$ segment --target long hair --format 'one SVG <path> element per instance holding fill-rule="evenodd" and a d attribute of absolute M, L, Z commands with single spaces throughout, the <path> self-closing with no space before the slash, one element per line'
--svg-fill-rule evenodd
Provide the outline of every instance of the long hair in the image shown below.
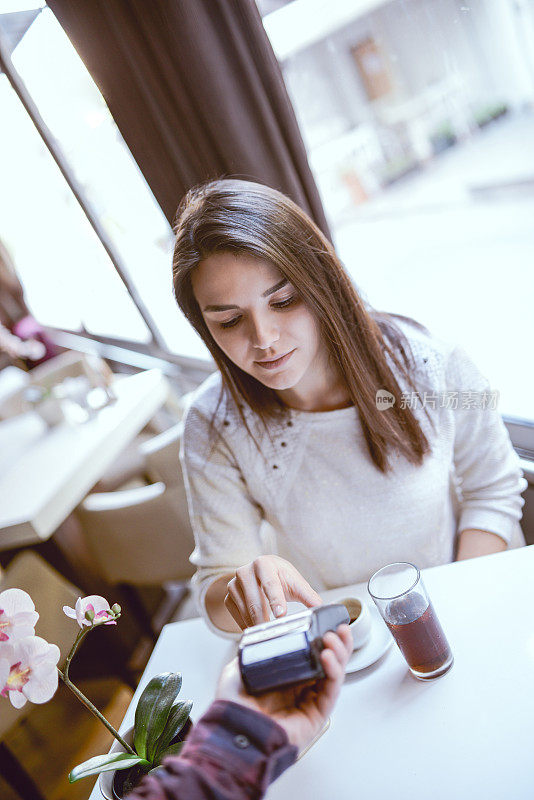
<path fill-rule="evenodd" d="M 244 400 L 267 427 L 267 420 L 282 416 L 285 408 L 275 392 L 236 366 L 224 353 L 211 336 L 193 292 L 191 277 L 193 270 L 202 260 L 215 253 L 229 252 L 243 254 L 270 262 L 291 282 L 318 322 L 320 333 L 329 353 L 330 360 L 344 380 L 351 399 L 359 415 L 369 453 L 378 469 L 385 473 L 390 467 L 390 455 L 397 451 L 412 463 L 421 464 L 429 445 L 421 427 L 411 409 L 401 407 L 401 391 L 394 370 L 413 388 L 412 371 L 413 361 L 407 339 L 389 315 L 370 313 L 346 273 L 331 244 L 307 215 L 291 200 L 276 190 L 253 182 L 233 179 L 222 179 L 204 184 L 189 191 L 180 203 L 175 220 L 175 243 L 173 263 L 173 282 L 176 299 L 183 312 L 204 341 L 221 373 L 224 385 L 235 401 L 244 424 L 248 427 L 241 407 Z M 381 388 L 395 397 L 395 403 L 384 412 L 377 408 L 377 392 Z"/>

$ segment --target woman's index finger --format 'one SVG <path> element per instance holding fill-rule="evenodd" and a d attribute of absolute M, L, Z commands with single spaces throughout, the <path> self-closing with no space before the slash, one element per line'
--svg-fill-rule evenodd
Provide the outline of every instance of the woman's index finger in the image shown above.
<path fill-rule="evenodd" d="M 258 561 L 255 565 L 255 571 L 258 582 L 270 606 L 275 617 L 280 617 L 286 614 L 287 610 L 287 605 L 283 585 L 275 565 L 267 561 Z"/>

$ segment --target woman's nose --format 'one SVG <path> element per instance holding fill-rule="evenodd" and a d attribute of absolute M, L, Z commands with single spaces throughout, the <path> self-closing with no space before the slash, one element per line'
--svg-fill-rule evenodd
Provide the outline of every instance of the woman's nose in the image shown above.
<path fill-rule="evenodd" d="M 267 349 L 278 341 L 279 337 L 279 330 L 273 319 L 266 318 L 262 319 L 251 319 L 251 341 L 254 347 L 263 350 Z"/>

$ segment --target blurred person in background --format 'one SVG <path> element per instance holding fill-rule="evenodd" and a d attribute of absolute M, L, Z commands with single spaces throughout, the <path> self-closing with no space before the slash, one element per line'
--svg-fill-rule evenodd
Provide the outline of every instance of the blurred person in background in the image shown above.
<path fill-rule="evenodd" d="M 10 364 L 29 369 L 51 358 L 59 352 L 42 327 L 33 317 L 25 301 L 23 289 L 17 275 L 10 254 L 0 239 L 0 369 Z"/>

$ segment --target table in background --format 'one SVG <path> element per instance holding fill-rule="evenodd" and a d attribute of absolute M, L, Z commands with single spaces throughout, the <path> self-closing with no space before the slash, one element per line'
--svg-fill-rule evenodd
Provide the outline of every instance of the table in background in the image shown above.
<path fill-rule="evenodd" d="M 77 424 L 65 422 L 49 430 L 37 413 L 26 413 L 0 422 L 0 550 L 38 543 L 50 538 L 58 527 L 80 502 L 111 465 L 120 453 L 152 417 L 165 401 L 168 393 L 168 381 L 159 370 L 150 370 L 131 376 L 119 377 L 112 386 L 118 400 L 98 411 L 89 421 Z"/>
<path fill-rule="evenodd" d="M 479 800 L 530 800 L 534 795 L 534 771 L 532 765 L 532 743 L 534 739 L 534 545 L 485 557 L 424 570 L 424 579 L 456 657 L 454 666 L 445 676 L 427 683 L 413 679 L 396 645 L 377 663 L 347 678 L 332 718 L 332 726 L 306 756 L 272 785 L 266 796 L 272 800 L 306 797 L 322 800 Z M 212 700 L 220 669 L 236 649 L 233 644 L 212 634 L 200 619 L 165 626 L 122 726 L 122 730 L 132 725 L 136 701 L 151 676 L 164 671 L 182 671 L 183 685 L 180 697 L 194 700 L 193 719 L 198 719 Z M 364 585 L 324 593 L 330 600 L 350 594 L 364 596 Z M 102 800 L 97 786 L 89 800 Z"/>

